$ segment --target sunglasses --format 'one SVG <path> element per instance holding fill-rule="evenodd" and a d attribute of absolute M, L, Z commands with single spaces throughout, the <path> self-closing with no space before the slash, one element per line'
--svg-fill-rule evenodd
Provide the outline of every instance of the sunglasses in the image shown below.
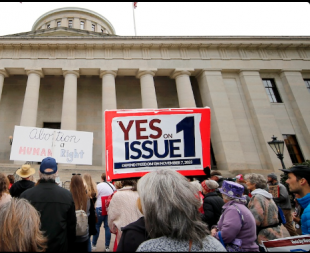
<path fill-rule="evenodd" d="M 81 174 L 79 173 L 75 174 L 77 173 L 72 173 L 72 176 L 77 175 L 81 176 Z"/>

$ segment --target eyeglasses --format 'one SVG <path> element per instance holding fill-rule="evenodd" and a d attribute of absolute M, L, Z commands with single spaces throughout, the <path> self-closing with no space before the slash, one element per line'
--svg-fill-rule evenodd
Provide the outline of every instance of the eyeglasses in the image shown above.
<path fill-rule="evenodd" d="M 77 173 L 72 173 L 72 176 L 77 175 L 81 176 L 81 174 L 79 173 L 75 174 Z"/>

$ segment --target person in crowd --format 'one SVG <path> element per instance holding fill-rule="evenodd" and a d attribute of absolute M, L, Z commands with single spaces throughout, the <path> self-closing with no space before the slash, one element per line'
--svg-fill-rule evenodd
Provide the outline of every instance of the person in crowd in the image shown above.
<path fill-rule="evenodd" d="M 202 220 L 208 224 L 210 230 L 212 226 L 217 224 L 221 215 L 222 211 L 222 207 L 224 204 L 224 202 L 222 198 L 218 196 L 218 195 L 215 191 L 219 186 L 217 182 L 213 180 L 206 180 L 201 183 L 202 189 L 204 196 L 203 204 L 204 214 L 202 214 Z"/>
<path fill-rule="evenodd" d="M 11 196 L 9 193 L 8 186 L 9 188 L 9 181 L 7 177 L 2 173 L 0 173 L 0 207 L 4 204 L 10 201 L 12 197 Z"/>
<path fill-rule="evenodd" d="M 298 235 L 302 235 L 301 226 L 301 217 L 303 213 L 303 210 L 299 204 L 297 200 L 297 198 L 300 198 L 300 195 L 296 193 L 295 194 L 295 200 L 294 198 L 295 205 L 295 209 L 293 215 L 292 213 L 292 218 L 294 222 L 295 228 Z"/>
<path fill-rule="evenodd" d="M 36 210 L 27 200 L 23 199 L 13 198 L 12 200 L 4 204 L 0 209 L 0 236 L 1 240 L 0 247 L 0 252 L 44 252 L 46 249 L 46 245 L 47 239 L 40 230 L 40 218 L 38 213 Z"/>
<path fill-rule="evenodd" d="M 92 242 L 92 249 L 94 250 L 96 249 L 97 241 L 99 237 L 101 224 L 104 223 L 105 235 L 105 245 L 106 251 L 109 251 L 109 247 L 111 239 L 111 233 L 108 224 L 108 216 L 106 210 L 102 210 L 102 208 L 106 208 L 105 207 L 104 203 L 102 206 L 102 202 L 101 198 L 103 197 L 110 196 L 116 190 L 114 186 L 106 181 L 106 174 L 102 172 L 101 179 L 102 182 L 97 185 L 97 190 L 98 194 L 97 196 L 97 200 L 95 204 L 97 218 L 98 220 L 96 224 L 96 228 L 97 232 L 96 235 L 93 235 Z M 101 213 L 104 211 L 104 214 Z"/>
<path fill-rule="evenodd" d="M 190 182 L 195 187 L 197 192 L 197 196 L 200 200 L 201 204 L 200 208 L 198 209 L 201 214 L 203 214 L 204 213 L 203 204 L 204 195 L 202 193 L 202 187 L 198 180 L 195 180 Z"/>
<path fill-rule="evenodd" d="M 144 216 L 142 216 L 136 221 L 127 225 L 127 226 L 121 228 L 122 232 L 122 236 L 121 237 L 116 251 L 119 252 L 135 252 L 141 243 L 149 239 L 148 233 L 145 228 L 145 225 Z M 140 212 L 143 214 L 140 198 L 138 198 L 137 201 L 137 206 Z"/>
<path fill-rule="evenodd" d="M 288 231 L 291 236 L 296 236 L 298 235 L 293 225 L 292 214 L 291 210 L 292 208 L 290 200 L 289 194 L 285 186 L 279 182 L 278 181 L 276 174 L 272 173 L 271 173 L 267 175 L 267 184 L 270 186 L 278 186 L 279 188 L 279 197 L 277 198 L 273 198 L 274 201 L 282 210 L 286 220 L 286 224 L 284 224 L 285 227 Z"/>
<path fill-rule="evenodd" d="M 91 175 L 89 173 L 85 173 L 83 176 L 83 181 L 84 181 L 86 185 L 87 193 L 90 199 L 92 199 L 94 203 L 96 202 L 98 193 L 97 186 L 95 182 L 92 179 Z"/>
<path fill-rule="evenodd" d="M 236 183 L 243 184 L 241 183 L 245 183 L 245 182 L 244 178 L 242 174 L 238 174 L 235 178 L 236 178 Z"/>
<path fill-rule="evenodd" d="M 112 233 L 116 234 L 116 243 L 115 248 L 118 244 L 122 234 L 121 228 L 126 226 L 131 223 L 139 219 L 142 215 L 137 206 L 137 200 L 139 196 L 137 191 L 136 180 L 134 179 L 127 179 L 122 181 L 123 188 L 119 189 L 113 197 L 110 202 L 108 210 L 108 224 L 110 229 Z"/>
<path fill-rule="evenodd" d="M 244 196 L 245 197 L 247 202 L 246 205 L 247 207 L 248 205 L 248 204 L 251 198 L 249 196 L 249 190 L 247 188 L 246 183 L 238 183 L 244 187 L 243 197 Z"/>
<path fill-rule="evenodd" d="M 97 233 L 96 225 L 97 221 L 95 209 L 95 203 L 97 199 L 98 192 L 96 183 L 92 180 L 91 176 L 89 173 L 85 173 L 83 176 L 83 181 L 86 189 L 87 195 L 90 200 L 90 209 L 88 217 L 89 231 L 88 248 L 88 252 L 91 252 L 92 248 L 91 247 L 91 241 L 90 239 L 92 235 L 96 235 Z"/>
<path fill-rule="evenodd" d="M 70 186 L 70 191 L 72 195 L 75 206 L 75 211 L 82 210 L 86 213 L 89 218 L 90 212 L 90 199 L 87 195 L 83 181 L 82 177 L 78 175 L 74 175 L 71 179 Z M 90 227 L 88 223 L 88 227 L 87 231 L 88 232 L 83 235 L 76 235 L 74 246 L 72 250 L 72 251 L 77 252 L 88 252 L 89 227 Z"/>
<path fill-rule="evenodd" d="M 9 186 L 8 188 L 9 190 L 14 183 L 14 176 L 12 175 L 8 175 L 7 177 L 9 181 Z"/>
<path fill-rule="evenodd" d="M 21 176 L 22 180 L 18 181 L 12 185 L 12 186 L 9 191 L 10 191 L 11 196 L 14 197 L 18 198 L 24 191 L 33 187 L 34 187 L 35 183 L 30 180 L 31 175 L 35 174 L 35 169 L 33 168 L 28 164 L 24 164 L 21 168 L 16 171 L 16 173 L 20 178 Z"/>
<path fill-rule="evenodd" d="M 258 252 L 259 248 L 256 242 L 256 228 L 255 230 L 256 223 L 254 218 L 250 210 L 245 206 L 246 202 L 246 198 L 243 196 L 244 188 L 242 185 L 234 182 L 224 180 L 222 187 L 218 190 L 222 193 L 225 204 L 223 206 L 223 212 L 217 225 L 211 231 L 212 236 L 213 236 L 219 240 L 222 240 L 225 245 L 229 244 L 233 244 L 237 246 L 240 251 L 253 252 Z"/>
<path fill-rule="evenodd" d="M 302 233 L 303 235 L 308 234 L 310 234 L 310 204 L 309 206 L 310 200 L 310 167 L 305 165 L 298 165 L 294 166 L 289 169 L 282 169 L 280 170 L 288 174 L 288 178 L 285 182 L 289 185 L 289 189 L 291 193 L 296 193 L 301 197 L 296 199 L 303 210 L 304 209 L 303 213 L 301 216 L 301 227 Z"/>
<path fill-rule="evenodd" d="M 41 230 L 45 231 L 45 235 L 48 239 L 47 246 L 47 252 L 60 252 L 71 251 L 75 240 L 76 232 L 76 221 L 75 206 L 70 191 L 58 186 L 55 181 L 57 174 L 57 164 L 55 159 L 51 157 L 47 157 L 42 160 L 39 173 L 40 182 L 37 186 L 22 192 L 21 197 L 30 201 L 30 202 L 40 214 L 41 226 Z"/>
<path fill-rule="evenodd" d="M 245 175 L 246 184 L 247 188 L 251 191 L 252 196 L 250 201 L 248 205 L 249 210 L 251 211 L 256 221 L 256 225 L 257 239 L 260 251 L 264 251 L 262 241 L 267 241 L 282 238 L 283 236 L 279 222 L 278 215 L 278 208 L 273 199 L 272 194 L 266 191 L 267 184 L 264 176 L 260 174 L 252 173 Z"/>
<path fill-rule="evenodd" d="M 122 185 L 121 181 L 115 181 L 114 185 L 117 190 L 122 188 Z"/>
<path fill-rule="evenodd" d="M 216 181 L 219 185 L 219 187 L 222 187 L 223 180 L 224 180 L 222 176 L 221 172 L 217 171 L 212 171 L 210 175 L 211 176 L 210 179 Z"/>
<path fill-rule="evenodd" d="M 226 251 L 220 242 L 211 236 L 206 224 L 201 221 L 200 215 L 197 211 L 200 205 L 200 201 L 196 196 L 196 188 L 188 182 L 185 177 L 175 171 L 167 169 L 159 169 L 143 176 L 138 183 L 138 190 L 145 222 L 145 227 L 151 239 L 144 242 L 138 247 L 137 252 L 152 251 Z"/>

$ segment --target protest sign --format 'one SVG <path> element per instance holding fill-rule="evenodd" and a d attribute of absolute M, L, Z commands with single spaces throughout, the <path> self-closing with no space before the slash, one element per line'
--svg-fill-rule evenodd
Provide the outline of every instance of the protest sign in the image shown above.
<path fill-rule="evenodd" d="M 79 164 L 92 165 L 93 132 L 74 131 L 55 129 L 39 128 L 33 127 L 15 126 L 11 151 L 10 160 L 13 160 L 41 162 L 45 157 L 49 156 L 55 158 L 58 163 Z"/>
<path fill-rule="evenodd" d="M 269 185 L 269 194 L 270 192 L 273 196 L 273 198 L 279 198 L 279 192 L 280 194 L 279 185 L 276 185 L 272 186 L 274 185 Z"/>
<path fill-rule="evenodd" d="M 166 168 L 173 169 L 184 175 L 193 176 L 204 175 L 203 168 L 210 165 L 210 108 L 180 108 L 177 109 L 109 110 L 105 111 L 106 160 L 106 172 L 108 180 L 123 178 L 140 177 L 149 172 L 161 168 Z"/>
<path fill-rule="evenodd" d="M 266 252 L 308 252 L 310 249 L 310 235 L 304 235 L 300 236 L 297 236 L 289 237 L 273 240 L 262 242 L 265 248 Z"/>

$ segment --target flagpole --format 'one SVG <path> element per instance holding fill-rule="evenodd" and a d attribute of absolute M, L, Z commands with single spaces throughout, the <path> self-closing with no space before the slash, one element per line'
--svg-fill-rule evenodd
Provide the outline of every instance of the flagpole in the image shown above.
<path fill-rule="evenodd" d="M 134 8 L 135 10 L 134 5 L 134 1 L 132 5 L 133 9 L 133 14 L 134 26 L 135 36 L 137 36 L 136 29 L 135 17 Z"/>

